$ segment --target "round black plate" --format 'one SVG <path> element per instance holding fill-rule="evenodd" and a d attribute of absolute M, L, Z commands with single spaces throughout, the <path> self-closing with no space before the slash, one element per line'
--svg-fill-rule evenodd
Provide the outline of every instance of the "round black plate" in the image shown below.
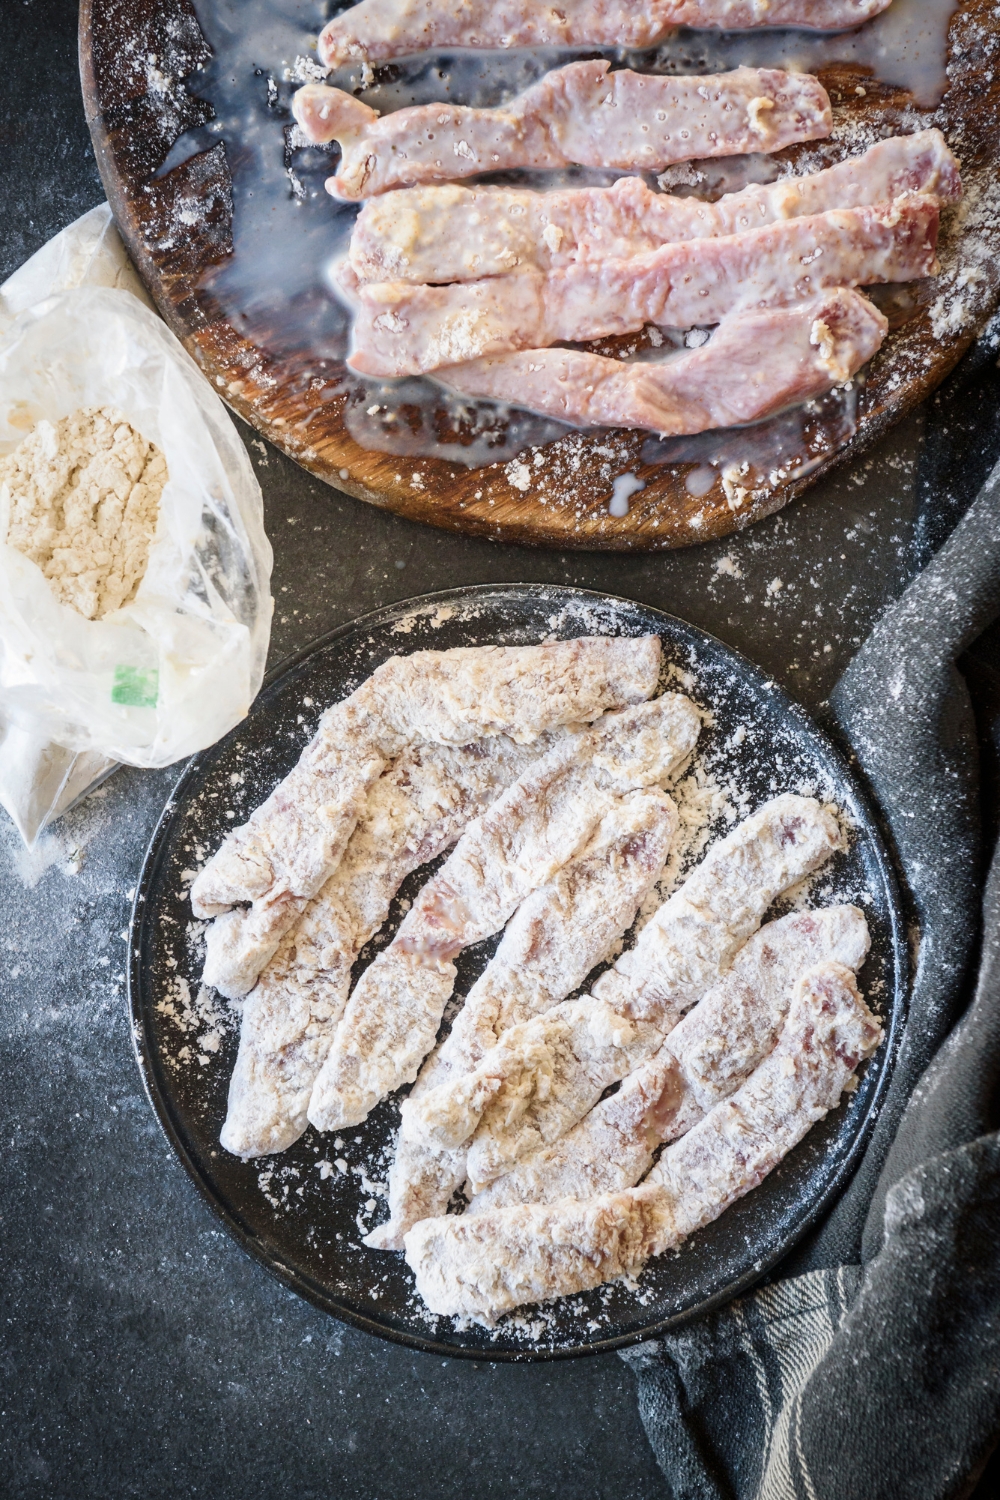
<path fill-rule="evenodd" d="M 153 835 L 137 891 L 130 933 L 129 994 L 137 1056 L 149 1097 L 176 1153 L 231 1233 L 285 1283 L 332 1314 L 384 1337 L 434 1352 L 491 1360 L 549 1358 L 605 1350 L 650 1336 L 746 1288 L 778 1260 L 832 1200 L 858 1156 L 887 1082 L 903 1017 L 906 989 L 905 937 L 890 863 L 872 816 L 843 761 L 810 719 L 753 665 L 712 637 L 666 614 L 626 600 L 559 587 L 510 585 L 461 589 L 398 604 L 345 626 L 285 664 L 269 679 L 243 724 L 186 767 Z M 712 712 L 698 752 L 707 770 L 742 794 L 746 813 L 779 791 L 805 791 L 836 802 L 855 830 L 849 849 L 822 872 L 808 899 L 813 905 L 851 900 L 865 908 L 874 941 L 860 983 L 885 1025 L 886 1039 L 857 1087 L 758 1188 L 677 1251 L 650 1264 L 636 1288 L 621 1283 L 554 1304 L 490 1331 L 434 1318 L 421 1305 L 401 1256 L 366 1250 L 360 1236 L 385 1214 L 373 1182 L 384 1177 L 398 1116 L 398 1100 L 385 1100 L 364 1125 L 332 1140 L 311 1130 L 288 1153 L 244 1164 L 217 1145 L 237 1039 L 237 1018 L 213 992 L 200 992 L 201 926 L 193 921 L 186 893 L 195 869 L 291 769 L 325 706 L 349 693 L 388 656 L 420 649 L 497 642 L 513 644 L 586 634 L 650 634 L 662 636 L 670 677 Z M 456 993 L 466 992 L 496 944 L 491 942 L 465 954 Z M 398 901 L 385 930 L 358 962 L 364 963 L 390 934 L 399 915 Z M 424 869 L 402 888 L 403 901 L 427 878 Z"/>

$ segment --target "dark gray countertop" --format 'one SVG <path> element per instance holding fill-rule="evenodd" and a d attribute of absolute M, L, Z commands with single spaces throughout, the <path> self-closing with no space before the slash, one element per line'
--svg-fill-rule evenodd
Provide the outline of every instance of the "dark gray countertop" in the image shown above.
<path fill-rule="evenodd" d="M 479 1366 L 411 1353 L 342 1326 L 285 1291 L 225 1237 L 161 1136 L 133 1060 L 124 1004 L 125 926 L 144 848 L 176 774 L 122 771 L 27 854 L 0 813 L 0 1120 L 4 1131 L 0 1165 L 0 1492 L 12 1497 L 251 1496 L 375 1500 L 444 1495 L 643 1499 L 667 1495 L 637 1417 L 632 1375 L 614 1355 L 540 1366 Z M 728 542 L 656 557 L 538 552 L 471 541 L 407 524 L 324 487 L 272 449 L 252 448 L 275 550 L 273 662 L 344 621 L 393 600 L 460 584 L 501 580 L 556 581 L 625 594 L 684 616 L 746 652 L 815 711 L 875 618 L 948 531 L 999 449 L 995 354 L 898 429 L 866 460 L 827 479 L 791 510 Z M 76 71 L 75 8 L 68 0 L 0 0 L 7 54 L 0 159 L 0 280 L 60 228 L 103 198 L 84 123 Z"/>

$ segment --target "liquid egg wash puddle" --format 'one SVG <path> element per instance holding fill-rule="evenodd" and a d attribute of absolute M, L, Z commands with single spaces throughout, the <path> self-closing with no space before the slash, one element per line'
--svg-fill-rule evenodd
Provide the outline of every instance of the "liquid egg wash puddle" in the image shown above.
<path fill-rule="evenodd" d="M 222 140 L 232 181 L 234 254 L 204 278 L 227 320 L 247 339 L 295 361 L 322 384 L 322 401 L 344 400 L 343 421 L 351 437 L 363 448 L 409 458 L 440 458 L 474 469 L 511 460 L 581 430 L 498 403 L 461 397 L 428 378 L 385 380 L 361 377 L 343 367 L 350 347 L 350 312 L 333 291 L 332 268 L 345 254 L 360 205 L 337 202 L 323 189 L 340 149 L 297 146 L 289 101 L 299 85 L 325 77 L 316 59 L 315 39 L 331 13 L 347 8 L 303 0 L 195 0 L 194 10 L 213 57 L 187 80 L 188 91 L 212 104 L 214 119 L 178 138 L 156 175 L 161 176 Z M 956 0 L 895 0 L 889 9 L 857 31 L 832 36 L 796 31 L 729 33 L 678 30 L 654 50 L 641 53 L 552 49 L 434 52 L 407 57 L 377 69 L 372 85 L 364 87 L 359 65 L 336 70 L 326 79 L 384 113 L 410 105 L 444 101 L 486 108 L 504 103 L 552 69 L 582 56 L 602 55 L 643 72 L 710 73 L 748 65 L 811 71 L 839 62 L 871 70 L 881 82 L 909 89 L 919 107 L 933 108 L 946 89 L 947 30 Z M 732 508 L 738 508 L 739 470 L 796 478 L 852 437 L 857 425 L 857 382 L 845 389 L 750 427 L 662 441 L 651 436 L 642 446 L 643 464 L 698 464 L 688 479 L 689 494 L 704 495 L 721 471 Z M 667 190 L 715 197 L 780 175 L 773 159 L 761 155 L 684 165 L 665 174 Z M 627 173 L 574 168 L 556 172 L 513 171 L 473 180 L 546 188 L 609 184 Z M 635 336 L 639 358 L 668 357 L 683 340 L 666 329 L 667 345 L 661 356 L 647 334 Z M 609 514 L 627 515 L 628 497 L 619 485 Z"/>

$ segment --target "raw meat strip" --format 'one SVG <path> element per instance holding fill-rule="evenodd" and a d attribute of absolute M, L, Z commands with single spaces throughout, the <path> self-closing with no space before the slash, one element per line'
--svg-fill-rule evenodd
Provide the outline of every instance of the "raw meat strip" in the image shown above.
<path fill-rule="evenodd" d="M 862 1001 L 850 970 L 833 963 L 819 966 L 802 977 L 777 1046 L 732 1098 L 715 1106 L 704 1119 L 665 1152 L 643 1186 L 586 1200 L 564 1199 L 552 1205 L 519 1205 L 473 1215 L 439 1217 L 417 1223 L 405 1237 L 406 1256 L 425 1304 L 435 1314 L 470 1318 L 487 1325 L 520 1305 L 587 1290 L 621 1276 L 638 1274 L 647 1262 L 719 1217 L 733 1202 L 753 1189 L 839 1100 L 857 1066 L 881 1041 L 880 1026 Z"/>
<path fill-rule="evenodd" d="M 582 351 L 559 348 L 524 351 L 448 367 L 435 373 L 442 383 L 466 395 L 495 399 L 582 426 L 600 425 L 654 430 L 664 437 L 752 423 L 789 406 L 818 397 L 847 380 L 879 350 L 888 327 L 887 319 L 858 292 L 836 289 L 798 306 L 727 315 L 705 344 L 662 361 L 624 362 Z"/>
<path fill-rule="evenodd" d="M 436 48 L 589 47 L 651 48 L 672 28 L 744 29 L 779 26 L 832 31 L 853 29 L 886 8 L 889 0 L 751 0 L 648 0 L 640 6 L 628 0 L 564 0 L 557 6 L 514 0 L 364 0 L 330 20 L 319 37 L 319 56 L 329 69 L 356 60 L 371 62 Z"/>
<path fill-rule="evenodd" d="M 407 1128 L 430 1145 L 454 1149 L 471 1138 L 467 1172 L 474 1191 L 510 1169 L 517 1160 L 561 1137 L 594 1106 L 604 1089 L 653 1056 L 681 1015 L 718 981 L 777 896 L 820 866 L 840 842 L 835 819 L 813 799 L 788 795 L 775 798 L 709 849 L 706 858 L 642 929 L 635 946 L 596 982 L 590 998 L 557 1006 L 541 1017 L 509 1031 L 472 1074 L 441 1086 L 402 1108 Z"/>
<path fill-rule="evenodd" d="M 719 238 L 668 245 L 647 253 L 571 267 L 546 275 L 534 270 L 472 282 L 435 286 L 395 282 L 358 284 L 345 263 L 339 280 L 355 305 L 351 366 L 365 374 L 399 377 L 518 349 L 536 349 L 560 342 L 582 341 L 641 330 L 647 323 L 677 328 L 716 325 L 727 313 L 800 302 L 825 289 L 909 280 L 934 273 L 939 209 L 936 198 L 908 193 L 889 205 L 829 211 Z"/>
<path fill-rule="evenodd" d="M 285 1150 L 303 1133 L 311 1090 L 347 1001 L 352 964 L 363 946 L 381 926 L 403 878 L 452 844 L 466 823 L 481 812 L 534 761 L 548 751 L 567 731 L 555 730 L 524 747 L 501 735 L 460 747 L 422 746 L 397 762 L 377 780 L 339 866 L 282 941 L 243 1005 L 239 1049 L 229 1091 L 228 1114 L 219 1139 L 224 1148 L 244 1158 Z"/>
<path fill-rule="evenodd" d="M 639 904 L 661 871 L 676 827 L 676 815 L 667 798 L 645 792 L 629 794 L 610 809 L 581 855 L 522 903 L 509 923 L 494 957 L 473 987 L 445 1042 L 428 1058 L 409 1097 L 415 1097 L 451 1076 L 471 1070 L 505 1030 L 561 1001 L 580 984 L 634 920 Z M 389 1176 L 390 1221 L 374 1230 L 365 1242 L 376 1248 L 402 1250 L 402 1235 L 418 1219 L 444 1213 L 452 1195 L 465 1179 L 465 1151 L 435 1153 L 402 1132 Z"/>
<path fill-rule="evenodd" d="M 325 183 L 329 193 L 346 201 L 369 197 L 393 188 L 516 168 L 553 169 L 574 165 L 650 170 L 690 159 L 779 150 L 792 143 L 830 135 L 831 115 L 828 95 L 814 77 L 771 69 L 738 68 L 726 74 L 685 77 L 640 74 L 627 70 L 611 71 L 607 60 L 580 61 L 550 72 L 502 108 L 480 109 L 446 103 L 406 107 L 381 116 L 350 94 L 323 84 L 308 84 L 295 93 L 292 108 L 301 131 L 317 144 L 338 140 L 342 153 L 338 172 Z"/>
<path fill-rule="evenodd" d="M 518 1202 L 552 1202 L 564 1197 L 584 1198 L 633 1186 L 649 1171 L 655 1147 L 684 1133 L 714 1105 L 733 1093 L 776 1043 L 797 977 L 820 962 L 836 962 L 857 971 L 867 954 L 870 940 L 864 915 L 857 907 L 843 906 L 790 915 L 765 925 L 744 945 L 726 976 L 677 1024 L 655 1057 L 624 1079 L 619 1091 L 600 1102 L 559 1141 L 522 1159 L 510 1173 L 491 1182 L 469 1205 L 470 1214 Z"/>
<path fill-rule="evenodd" d="M 459 951 L 501 929 L 522 900 L 580 852 L 613 802 L 627 791 L 662 784 L 691 752 L 700 728 L 700 716 L 688 699 L 667 693 L 652 702 L 608 715 L 521 777 L 484 815 L 469 826 L 440 872 L 423 888 L 390 945 L 365 972 L 351 996 L 327 1058 L 314 1086 L 307 1117 L 320 1130 L 359 1124 L 381 1098 L 413 1079 L 433 1043 L 456 974 L 453 959 Z"/>
<path fill-rule="evenodd" d="M 425 651 L 387 661 L 348 698 L 326 710 L 316 734 L 294 768 L 244 826 L 233 831 L 194 881 L 190 895 L 195 916 L 218 918 L 208 933 L 204 981 L 234 999 L 247 993 L 285 933 L 338 864 L 372 786 L 389 762 L 419 743 L 463 744 L 500 732 L 523 744 L 559 725 L 591 720 L 610 708 L 645 700 L 654 691 L 659 673 L 660 645 L 657 637 L 637 639 L 590 637 L 535 646 L 462 648 L 443 652 Z M 250 910 L 226 911 L 238 902 L 251 902 Z"/>
<path fill-rule="evenodd" d="M 810 216 L 833 209 L 888 203 L 907 191 L 933 194 L 942 202 L 955 202 L 962 194 L 958 163 L 937 129 L 882 140 L 865 152 L 811 175 L 783 177 L 772 183 L 752 185 L 711 202 L 652 191 L 641 177 L 622 177 L 610 188 L 586 187 L 542 192 L 519 188 L 445 185 L 401 189 L 367 201 L 354 225 L 349 252 L 351 267 L 361 282 L 399 280 L 440 284 L 480 279 L 532 268 L 547 273 L 573 265 L 648 252 L 664 244 L 730 235 L 782 220 Z"/>

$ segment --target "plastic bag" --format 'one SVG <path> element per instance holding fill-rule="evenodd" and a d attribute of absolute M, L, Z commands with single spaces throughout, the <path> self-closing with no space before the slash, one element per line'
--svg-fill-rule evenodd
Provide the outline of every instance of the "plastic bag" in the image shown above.
<path fill-rule="evenodd" d="M 162 767 L 214 742 L 245 715 L 260 686 L 269 637 L 271 549 L 263 529 L 261 494 L 248 455 L 218 396 L 164 323 L 124 287 L 134 276 L 104 208 L 69 227 L 0 289 L 5 324 L 0 329 L 0 454 L 7 454 L 42 417 L 54 422 L 80 408 L 112 406 L 164 453 L 168 474 L 146 572 L 132 602 L 93 622 L 57 600 L 39 567 L 0 540 L 0 798 L 30 844 L 42 827 L 119 762 L 145 767 Z M 46 283 L 54 285 L 80 274 L 104 284 L 78 286 L 24 305 Z"/>
<path fill-rule="evenodd" d="M 102 204 L 80 217 L 43 246 L 0 286 L 0 338 L 16 316 L 51 295 L 82 285 L 103 286 L 127 291 L 154 312 L 154 306 L 127 254 L 107 204 Z"/>

